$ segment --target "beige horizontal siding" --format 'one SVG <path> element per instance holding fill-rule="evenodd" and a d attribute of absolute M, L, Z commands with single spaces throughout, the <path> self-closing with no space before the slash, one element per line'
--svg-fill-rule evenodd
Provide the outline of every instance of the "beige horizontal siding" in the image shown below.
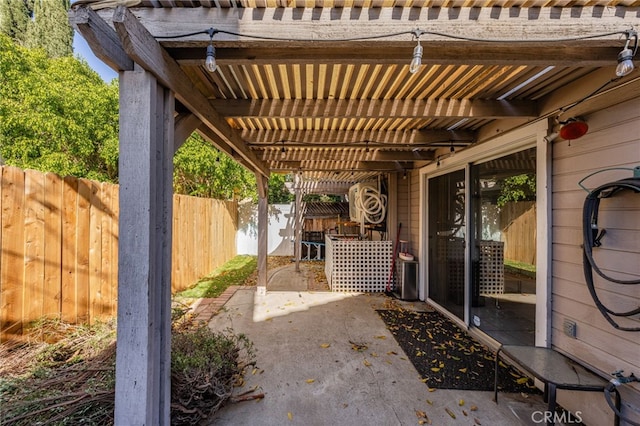
<path fill-rule="evenodd" d="M 640 98 L 585 117 L 589 125 L 589 133 L 582 138 L 571 142 L 560 141 L 553 144 L 553 198 L 552 268 L 553 274 L 552 329 L 552 342 L 555 347 L 604 374 L 621 369 L 628 373 L 640 374 L 640 333 L 616 330 L 597 310 L 586 286 L 582 263 L 582 209 L 587 193 L 578 184 L 582 179 L 599 170 L 615 167 L 631 168 L 640 164 Z M 599 266 L 606 274 L 626 280 L 640 277 L 640 198 L 638 194 L 624 193 L 608 199 L 601 199 L 598 226 L 607 230 L 602 247 L 594 249 L 594 256 Z M 628 286 L 611 283 L 596 275 L 595 286 L 603 304 L 615 310 L 630 310 L 640 305 L 640 285 Z M 580 394 L 565 393 L 559 396 L 559 402 L 570 409 L 582 408 L 582 415 L 586 424 L 603 424 L 612 422 L 603 397 L 587 407 L 579 403 Z M 606 183 L 631 176 L 631 171 L 616 170 L 591 176 L 582 183 L 590 190 Z M 577 323 L 577 335 L 574 339 L 564 334 L 563 323 L 567 318 Z M 626 393 L 622 403 L 640 406 L 640 391 Z M 640 318 L 619 320 L 622 325 L 640 327 Z"/>

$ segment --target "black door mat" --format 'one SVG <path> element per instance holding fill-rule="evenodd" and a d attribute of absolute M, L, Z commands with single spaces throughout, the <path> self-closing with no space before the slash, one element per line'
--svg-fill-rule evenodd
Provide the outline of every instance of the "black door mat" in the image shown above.
<path fill-rule="evenodd" d="M 494 384 L 495 353 L 471 337 L 451 321 L 438 312 L 418 312 L 401 309 L 377 311 L 405 353 L 429 388 L 492 391 Z M 513 367 L 501 361 L 498 386 L 501 392 L 539 393 L 532 380 Z"/>

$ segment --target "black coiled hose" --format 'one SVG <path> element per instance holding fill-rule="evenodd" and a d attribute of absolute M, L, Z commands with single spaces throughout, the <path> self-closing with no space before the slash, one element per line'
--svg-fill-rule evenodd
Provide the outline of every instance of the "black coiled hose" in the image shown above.
<path fill-rule="evenodd" d="M 619 420 L 625 421 L 628 425 L 635 426 L 640 426 L 640 423 L 633 421 L 626 417 L 622 415 L 622 414 L 614 402 L 611 395 L 613 393 L 617 393 L 617 387 L 623 383 L 617 378 L 615 378 L 610 380 L 604 391 L 605 398 L 607 403 L 617 416 Z M 624 381 L 627 383 L 634 381 L 639 381 L 633 374 L 628 378 Z"/>
<path fill-rule="evenodd" d="M 640 279 L 630 280 L 621 280 L 605 275 L 597 265 L 593 257 L 593 248 L 601 245 L 600 239 L 605 235 L 605 230 L 599 231 L 597 224 L 599 204 L 601 199 L 610 197 L 624 190 L 630 190 L 636 193 L 640 193 L 640 178 L 634 177 L 605 184 L 589 192 L 585 200 L 583 210 L 583 235 L 584 239 L 583 252 L 583 266 L 586 283 L 589 291 L 598 309 L 605 318 L 614 328 L 624 331 L 640 331 L 640 327 L 622 327 L 612 317 L 627 317 L 640 314 L 640 307 L 626 312 L 617 312 L 607 307 L 600 301 L 595 288 L 593 277 L 593 271 L 603 278 L 614 283 L 626 285 L 640 284 Z"/>

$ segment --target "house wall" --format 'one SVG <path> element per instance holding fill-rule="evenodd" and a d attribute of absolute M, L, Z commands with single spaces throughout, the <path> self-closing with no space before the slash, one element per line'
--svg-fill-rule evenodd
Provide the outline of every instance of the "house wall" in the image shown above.
<path fill-rule="evenodd" d="M 606 374 L 619 370 L 640 376 L 640 332 L 619 331 L 609 324 L 596 308 L 586 286 L 582 265 L 582 207 L 587 194 L 577 183 L 594 172 L 613 167 L 634 167 L 640 165 L 640 99 L 636 99 L 584 117 L 589 125 L 589 134 L 572 142 L 560 141 L 553 144 L 552 200 L 553 210 L 552 246 L 552 343 L 554 347 Z M 605 273 L 627 280 L 640 278 L 640 195 L 628 193 L 601 200 L 598 225 L 607 231 L 600 248 L 593 249 L 597 264 Z M 571 410 L 581 410 L 585 424 L 611 424 L 611 413 L 601 394 L 593 395 L 559 392 L 558 399 L 560 404 Z M 616 285 L 599 277 L 595 280 L 598 293 L 605 305 L 617 311 L 630 310 L 640 306 L 640 285 Z M 592 190 L 603 184 L 631 176 L 631 171 L 615 170 L 588 177 L 583 184 Z M 623 395 L 623 404 L 640 408 L 640 386 L 635 386 L 635 392 L 627 386 Z M 576 338 L 570 337 L 562 331 L 565 320 L 576 322 Z M 623 325 L 640 328 L 640 317 L 635 315 L 634 320 L 620 321 Z M 593 404 L 585 404 L 584 397 L 593 399 Z M 632 411 L 623 407 L 623 412 L 631 416 Z M 640 421 L 640 415 L 635 413 L 634 421 Z"/>
<path fill-rule="evenodd" d="M 409 194 L 410 216 L 407 221 L 409 225 L 407 232 L 403 238 L 408 240 L 410 243 L 411 250 L 416 256 L 420 239 L 420 174 L 418 170 L 413 170 L 408 176 L 410 186 L 409 189 Z"/>
<path fill-rule="evenodd" d="M 419 231 L 420 217 L 419 204 L 420 196 L 420 186 L 419 182 L 420 176 L 418 169 L 407 173 L 407 177 L 398 179 L 397 193 L 398 213 L 398 221 L 402 224 L 400 239 L 409 242 L 409 249 L 413 254 L 417 256 L 419 248 L 420 235 Z M 391 238 L 395 241 L 395 229 Z"/>
<path fill-rule="evenodd" d="M 397 219 L 402 226 L 401 231 L 401 239 L 407 239 L 408 220 L 410 215 L 409 206 L 409 189 L 410 183 L 409 173 L 407 173 L 407 177 L 402 179 L 402 177 L 397 180 Z M 394 240 L 396 239 L 397 228 L 392 231 L 390 238 Z"/>

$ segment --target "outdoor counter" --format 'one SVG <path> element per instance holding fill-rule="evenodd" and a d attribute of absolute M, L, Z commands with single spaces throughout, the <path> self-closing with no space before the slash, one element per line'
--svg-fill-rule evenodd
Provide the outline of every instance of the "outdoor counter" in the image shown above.
<path fill-rule="evenodd" d="M 325 235 L 326 254 L 325 265 L 325 272 L 331 291 L 350 292 L 385 292 L 389 277 L 393 252 L 393 241 L 378 241 L 360 240 L 354 237 L 350 237 L 331 235 Z"/>

